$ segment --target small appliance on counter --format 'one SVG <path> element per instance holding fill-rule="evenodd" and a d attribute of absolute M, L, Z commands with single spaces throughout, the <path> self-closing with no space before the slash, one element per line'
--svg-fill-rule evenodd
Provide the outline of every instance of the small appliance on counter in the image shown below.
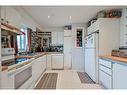
<path fill-rule="evenodd" d="M 119 48 L 119 50 L 112 50 L 112 51 L 111 55 L 116 57 L 120 57 L 127 58 L 127 49 L 123 49 Z"/>
<path fill-rule="evenodd" d="M 114 56 L 119 57 L 120 51 L 118 50 L 112 50 L 111 55 Z"/>

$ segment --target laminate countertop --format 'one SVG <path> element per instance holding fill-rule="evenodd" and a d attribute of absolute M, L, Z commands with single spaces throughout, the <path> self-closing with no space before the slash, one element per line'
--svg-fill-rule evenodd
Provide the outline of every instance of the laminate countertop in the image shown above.
<path fill-rule="evenodd" d="M 41 56 L 43 56 L 47 54 L 63 54 L 63 52 L 38 52 L 32 55 L 18 55 L 14 57 L 16 58 L 37 58 Z"/>
<path fill-rule="evenodd" d="M 63 54 L 63 52 L 46 52 L 46 54 Z"/>
<path fill-rule="evenodd" d="M 119 57 L 117 57 L 109 55 L 102 55 L 104 56 L 100 56 L 100 58 L 105 59 L 112 61 L 116 61 L 125 63 L 126 65 L 127 63 L 127 58 Z"/>
<path fill-rule="evenodd" d="M 46 53 L 44 52 L 37 52 L 37 53 L 29 55 L 16 55 L 15 58 L 38 58 L 38 57 L 46 55 Z"/>
<path fill-rule="evenodd" d="M 63 54 L 63 52 L 38 52 L 32 55 L 18 55 L 14 57 L 17 58 L 27 58 L 32 59 L 30 58 L 35 58 L 35 59 L 48 54 Z M 8 70 L 8 66 L 1 66 L 0 69 L 1 67 L 1 71 L 3 71 Z"/>

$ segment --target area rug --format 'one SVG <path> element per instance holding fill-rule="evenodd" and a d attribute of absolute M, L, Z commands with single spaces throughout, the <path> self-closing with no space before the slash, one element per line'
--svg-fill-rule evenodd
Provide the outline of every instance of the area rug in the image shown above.
<path fill-rule="evenodd" d="M 91 84 L 95 84 L 95 83 L 89 76 L 86 72 L 77 72 L 78 75 L 81 82 L 82 83 Z"/>
<path fill-rule="evenodd" d="M 57 80 L 58 74 L 59 73 L 45 73 L 40 80 L 35 89 L 56 89 Z"/>

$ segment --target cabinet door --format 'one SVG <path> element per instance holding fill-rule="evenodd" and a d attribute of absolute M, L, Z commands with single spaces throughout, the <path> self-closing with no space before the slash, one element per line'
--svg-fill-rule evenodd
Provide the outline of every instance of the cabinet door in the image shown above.
<path fill-rule="evenodd" d="M 46 56 L 41 56 L 43 57 L 40 57 L 34 60 L 33 62 L 32 69 L 33 77 L 35 81 L 39 78 L 46 68 Z"/>
<path fill-rule="evenodd" d="M 64 32 L 64 36 L 72 36 L 72 31 L 70 30 L 65 30 Z"/>
<path fill-rule="evenodd" d="M 17 10 L 11 7 L 6 7 L 6 20 L 10 22 L 8 23 L 18 28 L 20 28 L 21 17 Z"/>
<path fill-rule="evenodd" d="M 42 62 L 41 60 L 42 68 L 42 72 L 44 72 L 46 68 L 46 63 L 47 59 L 46 61 L 46 55 L 42 56 L 41 58 Z"/>
<path fill-rule="evenodd" d="M 112 77 L 104 72 L 100 70 L 99 71 L 99 81 L 105 88 L 112 89 Z"/>
<path fill-rule="evenodd" d="M 127 8 L 123 8 L 122 13 L 122 17 L 120 19 L 120 46 L 127 46 Z"/>
<path fill-rule="evenodd" d="M 87 34 L 93 33 L 94 32 L 98 30 L 99 30 L 99 21 L 98 20 L 92 24 L 90 24 L 92 25 L 88 27 L 87 30 Z"/>
<path fill-rule="evenodd" d="M 63 69 L 63 55 L 52 55 L 52 69 Z"/>
<path fill-rule="evenodd" d="M 58 43 L 57 32 L 52 32 L 52 44 L 57 44 Z"/>
<path fill-rule="evenodd" d="M 6 13 L 6 7 L 1 7 L 1 18 L 5 20 L 6 16 L 5 13 L 6 15 L 5 11 Z"/>
<path fill-rule="evenodd" d="M 127 71 L 127 66 L 120 64 L 116 63 L 114 64 L 113 65 L 113 88 L 116 89 L 127 89 L 127 81 L 126 83 L 127 79 L 127 75 L 126 77 Z M 124 64 L 125 64 L 125 63 L 124 62 Z"/>
<path fill-rule="evenodd" d="M 64 32 L 57 32 L 58 34 L 57 33 L 58 40 L 58 44 L 63 44 L 64 40 L 63 42 L 64 38 Z"/>
<path fill-rule="evenodd" d="M 48 54 L 47 57 L 47 69 L 51 69 L 51 54 Z"/>

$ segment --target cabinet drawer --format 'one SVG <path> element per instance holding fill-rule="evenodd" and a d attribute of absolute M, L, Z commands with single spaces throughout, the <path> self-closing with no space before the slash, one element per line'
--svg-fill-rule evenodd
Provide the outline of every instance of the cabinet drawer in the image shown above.
<path fill-rule="evenodd" d="M 112 62 L 100 59 L 99 60 L 99 64 L 101 64 L 109 68 L 112 68 Z"/>
<path fill-rule="evenodd" d="M 99 71 L 99 80 L 100 84 L 102 84 L 105 88 L 110 89 L 112 89 L 112 77 L 100 70 Z"/>
<path fill-rule="evenodd" d="M 104 71 L 106 73 L 112 76 L 112 70 L 100 64 L 99 67 L 99 69 Z"/>

